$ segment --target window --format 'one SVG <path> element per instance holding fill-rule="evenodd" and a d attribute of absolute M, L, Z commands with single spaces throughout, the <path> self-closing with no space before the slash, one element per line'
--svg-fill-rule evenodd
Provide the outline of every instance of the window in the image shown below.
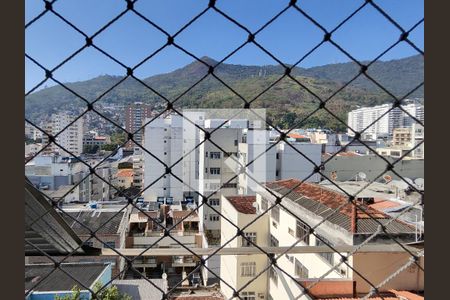
<path fill-rule="evenodd" d="M 254 246 L 250 241 L 256 244 L 256 232 L 244 232 L 244 236 L 247 238 L 242 238 L 242 247 L 250 247 Z"/>
<path fill-rule="evenodd" d="M 302 264 L 300 262 L 298 259 L 295 259 L 295 276 L 299 278 L 309 278 L 309 272 L 307 268 Z"/>
<path fill-rule="evenodd" d="M 294 257 L 287 254 L 285 254 L 286 259 L 287 259 L 292 263 L 294 263 Z"/>
<path fill-rule="evenodd" d="M 207 159 L 208 155 L 208 151 L 205 152 L 205 156 Z"/>
<path fill-rule="evenodd" d="M 271 210 L 271 216 L 275 221 L 279 223 L 280 211 L 278 206 L 274 206 Z"/>
<path fill-rule="evenodd" d="M 93 247 L 93 241 L 87 241 L 85 242 L 84 242 L 86 246 Z"/>
<path fill-rule="evenodd" d="M 212 206 L 219 206 L 220 204 L 220 200 L 216 198 L 213 198 L 209 199 L 209 204 Z"/>
<path fill-rule="evenodd" d="M 236 140 L 238 139 L 234 140 L 234 146 L 238 146 L 238 140 Z"/>
<path fill-rule="evenodd" d="M 319 253 L 317 254 L 321 256 L 326 260 L 332 265 L 334 264 L 334 257 L 333 253 Z M 323 237 L 319 235 L 320 239 L 317 236 L 316 241 L 316 246 L 331 245 L 332 245 L 332 243 Z M 321 238 L 323 240 L 320 240 Z"/>
<path fill-rule="evenodd" d="M 221 157 L 221 152 L 210 152 L 210 158 L 213 159 L 220 159 Z"/>
<path fill-rule="evenodd" d="M 261 199 L 261 210 L 264 211 L 268 209 L 268 203 L 266 199 L 262 198 Z"/>
<path fill-rule="evenodd" d="M 241 292 L 240 294 L 240 298 L 243 300 L 256 300 L 256 297 L 255 292 Z"/>
<path fill-rule="evenodd" d="M 220 175 L 220 168 L 210 168 L 210 174 L 215 175 Z"/>
<path fill-rule="evenodd" d="M 309 237 L 310 227 L 306 224 L 299 220 L 297 220 L 296 223 L 296 237 L 301 240 L 307 244 L 309 244 Z"/>
<path fill-rule="evenodd" d="M 211 214 L 210 216 L 209 214 L 209 220 L 212 221 L 219 221 L 219 215 L 215 214 Z"/>
<path fill-rule="evenodd" d="M 105 242 L 106 246 L 105 244 L 104 248 L 115 248 L 115 242 L 113 241 L 111 242 Z"/>
<path fill-rule="evenodd" d="M 237 183 L 224 183 L 222 186 L 222 188 L 237 188 Z"/>
<path fill-rule="evenodd" d="M 276 286 L 278 286 L 278 275 L 274 267 L 272 265 L 269 270 L 269 276 L 272 281 L 273 281 Z"/>
<path fill-rule="evenodd" d="M 294 230 L 292 228 L 288 227 L 288 233 L 292 236 L 294 236 Z"/>
<path fill-rule="evenodd" d="M 272 235 L 270 235 L 270 246 L 273 247 L 279 247 L 279 241 Z"/>
<path fill-rule="evenodd" d="M 241 272 L 241 276 L 244 277 L 251 277 L 255 276 L 256 272 L 256 262 L 244 262 L 240 264 Z"/>

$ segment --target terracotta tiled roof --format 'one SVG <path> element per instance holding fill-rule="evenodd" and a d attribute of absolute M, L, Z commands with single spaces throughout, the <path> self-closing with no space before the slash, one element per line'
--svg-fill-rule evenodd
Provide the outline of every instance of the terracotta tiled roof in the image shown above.
<path fill-rule="evenodd" d="M 408 291 L 404 291 L 390 290 L 390 292 L 394 293 L 398 298 L 399 296 L 409 300 L 423 300 L 424 298 L 424 297 Z"/>
<path fill-rule="evenodd" d="M 362 298 L 350 298 L 342 297 L 344 298 L 338 297 L 340 298 L 317 298 L 317 300 L 359 300 Z M 399 298 L 397 297 L 382 297 L 384 298 L 378 297 L 370 297 L 369 300 L 399 300 Z"/>
<path fill-rule="evenodd" d="M 305 138 L 309 139 L 309 137 L 307 136 L 294 133 L 292 133 L 288 134 L 289 137 L 297 139 L 298 138 Z"/>
<path fill-rule="evenodd" d="M 404 222 L 397 220 L 390 222 L 392 218 L 386 214 L 374 208 L 362 203 L 359 204 L 357 209 L 353 204 L 348 201 L 348 196 L 342 193 L 317 184 L 302 182 L 296 179 L 289 179 L 266 183 L 267 187 L 283 195 L 288 199 L 322 217 L 326 218 L 331 222 L 340 226 L 353 233 L 371 233 L 376 231 L 380 223 L 387 226 L 386 230 L 391 233 L 409 233 L 414 232 L 414 228 Z M 339 209 L 337 213 L 333 213 L 336 209 Z"/>
<path fill-rule="evenodd" d="M 272 182 L 266 185 L 270 188 L 282 187 L 292 189 L 295 187 L 294 191 L 312 200 L 314 200 L 323 204 L 330 208 L 335 209 L 342 205 L 345 205 L 338 211 L 350 217 L 352 216 L 352 209 L 354 205 L 348 202 L 348 197 L 342 193 L 335 191 L 319 185 L 305 182 L 300 185 L 301 181 L 294 179 L 289 179 Z M 371 216 L 378 218 L 386 218 L 387 215 L 375 209 L 362 205 Z M 370 218 L 367 214 L 360 210 L 357 210 L 357 218 Z M 290 198 L 289 193 L 286 197 Z"/>
<path fill-rule="evenodd" d="M 246 214 L 256 214 L 256 208 L 252 206 L 254 205 L 253 204 L 256 200 L 256 196 L 228 196 L 227 199 L 238 212 Z"/>
<path fill-rule="evenodd" d="M 118 177 L 132 177 L 133 175 L 133 170 L 131 169 L 122 169 L 118 171 L 117 176 Z"/>
<path fill-rule="evenodd" d="M 375 209 L 380 210 L 388 208 L 391 208 L 400 206 L 400 204 L 396 202 L 391 201 L 382 199 L 375 199 L 375 203 L 374 203 L 370 205 L 369 206 Z"/>
<path fill-rule="evenodd" d="M 391 290 L 389 291 L 393 294 L 389 296 L 383 296 L 383 298 L 379 297 L 370 297 L 367 299 L 372 300 L 383 300 L 381 299 L 388 300 L 424 300 L 424 297 L 407 291 L 401 291 Z M 362 298 L 342 297 L 337 297 L 335 298 L 319 298 L 316 300 L 357 300 Z"/>

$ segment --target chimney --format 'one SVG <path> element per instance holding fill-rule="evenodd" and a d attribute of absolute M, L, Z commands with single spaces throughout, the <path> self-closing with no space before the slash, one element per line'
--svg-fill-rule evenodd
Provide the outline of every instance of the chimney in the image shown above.
<path fill-rule="evenodd" d="M 356 233 L 357 229 L 357 211 L 356 204 L 351 203 L 352 206 L 351 211 L 351 231 L 352 233 Z"/>

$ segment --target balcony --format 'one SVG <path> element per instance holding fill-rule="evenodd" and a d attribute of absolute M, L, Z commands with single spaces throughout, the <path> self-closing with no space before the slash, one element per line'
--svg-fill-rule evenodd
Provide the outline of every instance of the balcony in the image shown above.
<path fill-rule="evenodd" d="M 172 267 L 195 267 L 197 263 L 194 260 L 192 256 L 173 256 L 172 263 Z"/>
<path fill-rule="evenodd" d="M 133 267 L 138 268 L 144 267 L 147 268 L 155 268 L 157 267 L 157 263 L 156 258 L 152 257 L 137 257 L 133 262 Z"/>

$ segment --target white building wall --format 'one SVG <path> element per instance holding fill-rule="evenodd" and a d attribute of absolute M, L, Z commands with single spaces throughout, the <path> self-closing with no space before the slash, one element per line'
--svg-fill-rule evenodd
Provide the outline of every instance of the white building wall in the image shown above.
<path fill-rule="evenodd" d="M 365 107 L 354 110 L 348 113 L 348 125 L 353 129 L 357 131 L 361 131 L 370 125 L 364 132 L 366 134 L 378 135 L 391 134 L 394 128 L 405 127 L 411 127 L 415 121 L 403 111 L 401 109 L 397 108 L 390 110 L 392 106 L 390 103 L 371 107 Z M 424 120 L 424 108 L 422 104 L 416 103 L 407 103 L 411 100 L 405 100 L 406 104 L 402 105 L 402 109 L 408 112 L 412 116 L 423 122 Z M 354 135 L 352 131 L 348 128 L 348 133 L 351 137 Z M 376 121 L 376 123 L 372 125 L 371 124 Z"/>
<path fill-rule="evenodd" d="M 196 190 L 195 178 L 196 162 L 192 157 L 196 158 L 195 150 L 190 158 L 186 157 L 188 151 L 184 145 L 185 125 L 181 116 L 177 115 L 172 115 L 167 118 L 157 118 L 146 127 L 144 141 L 146 149 L 156 157 L 154 157 L 145 151 L 144 156 L 144 182 L 146 186 L 155 183 L 144 192 L 145 199 L 152 201 L 156 201 L 157 197 L 172 197 L 176 200 L 184 200 L 185 193 L 190 191 L 188 184 L 190 182 L 191 187 Z M 157 179 L 166 172 L 164 164 L 171 168 L 171 174 L 165 174 L 161 179 Z"/>
<path fill-rule="evenodd" d="M 240 128 L 219 128 L 212 133 L 209 141 L 204 142 L 199 148 L 199 190 L 202 194 L 207 196 L 211 195 L 209 199 L 219 199 L 219 205 L 212 206 L 220 213 L 221 207 L 220 200 L 222 195 L 233 195 L 237 194 L 237 178 L 232 179 L 236 174 L 234 170 L 229 168 L 225 162 L 228 157 L 221 150 L 231 153 L 238 153 L 238 144 L 241 139 L 242 131 Z M 209 230 L 219 231 L 221 229 L 219 220 L 215 219 L 211 216 L 219 215 L 214 210 L 206 205 L 201 211 L 205 227 Z M 205 126 L 219 125 L 224 121 L 216 120 L 205 120 Z M 221 185 L 229 181 L 230 185 L 235 183 L 236 187 L 224 187 L 217 191 Z M 211 152 L 220 152 L 220 158 L 211 158 Z M 220 168 L 220 174 L 211 174 L 211 168 Z M 204 133 L 200 131 L 199 140 L 204 141 Z M 215 128 L 204 128 L 211 132 Z"/>

